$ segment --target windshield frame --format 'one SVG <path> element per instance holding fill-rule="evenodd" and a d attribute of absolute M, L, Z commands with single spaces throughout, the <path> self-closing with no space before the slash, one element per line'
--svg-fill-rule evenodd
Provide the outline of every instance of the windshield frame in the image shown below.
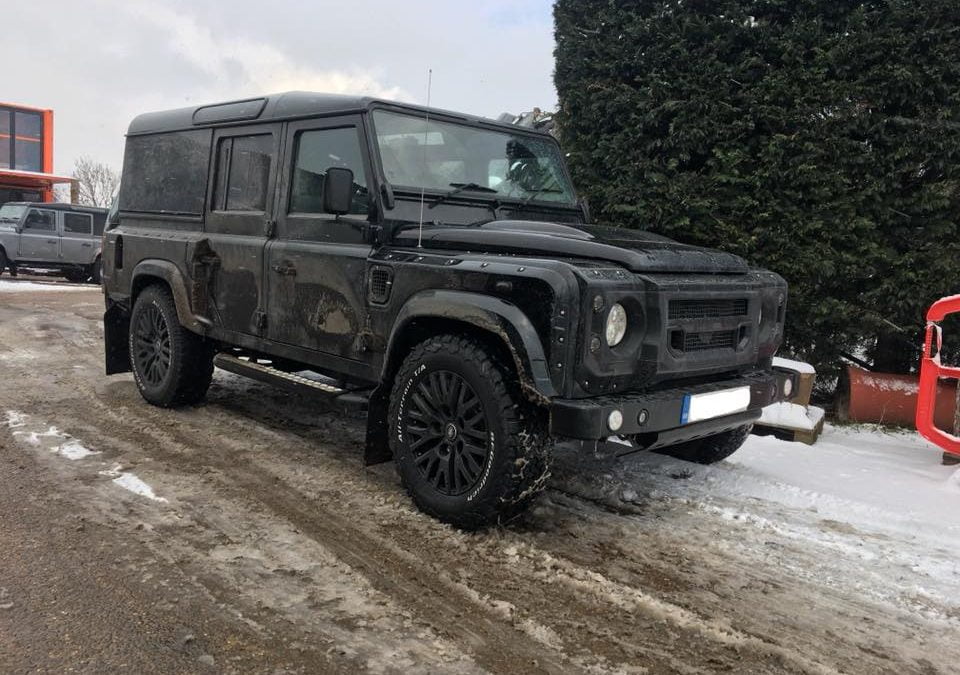
<path fill-rule="evenodd" d="M 455 187 L 417 186 L 395 184 L 386 177 L 376 125 L 376 112 L 385 112 L 421 120 L 429 113 L 429 120 L 507 136 L 526 137 L 551 144 L 556 153 L 558 172 L 569 190 L 570 201 L 540 199 L 536 190 L 530 190 L 525 194 L 508 194 L 467 190 L 459 192 L 451 201 L 461 200 L 485 204 L 498 203 L 509 205 L 535 204 L 539 207 L 569 210 L 581 210 L 581 201 L 574 185 L 563 150 L 556 138 L 549 134 L 481 118 L 422 108 L 393 104 L 379 103 L 370 107 L 367 115 L 368 143 L 375 160 L 378 180 L 398 194 L 420 196 L 422 191 L 427 201 L 449 194 Z"/>

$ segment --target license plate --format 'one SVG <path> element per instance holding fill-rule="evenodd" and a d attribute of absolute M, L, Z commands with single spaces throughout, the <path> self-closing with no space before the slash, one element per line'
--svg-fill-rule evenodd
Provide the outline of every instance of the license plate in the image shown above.
<path fill-rule="evenodd" d="M 693 395 L 688 394 L 683 397 L 680 425 L 718 417 L 744 411 L 748 409 L 751 397 L 750 386 L 745 386 L 737 388 Z"/>

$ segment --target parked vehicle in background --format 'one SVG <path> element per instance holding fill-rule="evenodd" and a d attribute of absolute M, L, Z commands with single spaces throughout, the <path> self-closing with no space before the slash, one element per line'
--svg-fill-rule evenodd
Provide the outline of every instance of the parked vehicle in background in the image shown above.
<path fill-rule="evenodd" d="M 0 270 L 11 265 L 60 271 L 72 282 L 89 281 L 99 284 L 101 277 L 101 245 L 107 209 L 66 204 L 35 202 L 10 202 L 0 206 Z"/>
<path fill-rule="evenodd" d="M 368 407 L 367 463 L 394 460 L 406 488 L 422 511 L 467 529 L 511 518 L 545 487 L 552 437 L 598 440 L 614 435 L 630 438 L 638 449 L 653 449 L 709 464 L 739 449 L 765 405 L 790 396 L 791 374 L 775 371 L 771 361 L 782 339 L 787 289 L 783 279 L 730 254 L 687 246 L 653 234 L 591 226 L 587 208 L 577 199 L 556 139 L 536 130 L 450 112 L 373 99 L 297 92 L 262 98 L 142 115 L 130 123 L 117 213 L 104 236 L 105 341 L 107 374 L 131 371 L 143 398 L 159 407 L 195 402 L 205 396 L 215 365 L 295 389 L 310 390 Z"/>

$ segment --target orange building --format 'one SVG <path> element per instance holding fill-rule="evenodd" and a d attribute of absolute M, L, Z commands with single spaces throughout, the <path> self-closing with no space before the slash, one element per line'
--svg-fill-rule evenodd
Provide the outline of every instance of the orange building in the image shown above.
<path fill-rule="evenodd" d="M 71 182 L 72 178 L 53 175 L 53 111 L 12 104 L 0 103 L 0 204 L 11 201 L 38 201 L 49 202 L 54 200 L 53 190 L 54 184 Z"/>

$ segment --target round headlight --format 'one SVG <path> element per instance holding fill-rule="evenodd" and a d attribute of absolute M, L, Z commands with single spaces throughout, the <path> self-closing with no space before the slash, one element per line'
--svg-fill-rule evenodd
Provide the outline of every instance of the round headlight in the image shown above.
<path fill-rule="evenodd" d="M 605 332 L 606 343 L 611 347 L 618 345 L 623 339 L 627 330 L 627 315 L 625 310 L 621 304 L 613 304 L 607 316 Z"/>

